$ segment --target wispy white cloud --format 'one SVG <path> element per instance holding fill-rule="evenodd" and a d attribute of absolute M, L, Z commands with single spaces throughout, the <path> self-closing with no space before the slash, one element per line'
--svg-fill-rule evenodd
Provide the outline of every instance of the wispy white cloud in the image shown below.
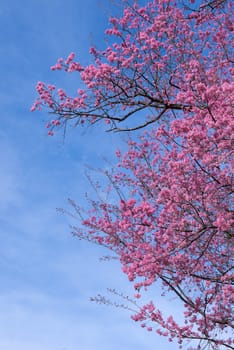
<path fill-rule="evenodd" d="M 79 349 L 91 350 L 107 349 L 111 348 L 113 350 L 134 348 L 139 350 L 143 348 L 155 350 L 156 340 L 152 334 L 147 334 L 135 324 L 128 319 L 127 313 L 123 311 L 102 307 L 92 305 L 87 301 L 78 297 L 65 300 L 61 298 L 56 298 L 30 291 L 25 290 L 20 293 L 10 293 L 9 295 L 0 297 L 0 303 L 2 312 L 0 316 L 0 347 L 6 349 L 27 350 L 36 349 L 40 350 L 59 349 L 68 349 L 72 350 Z M 157 339 L 157 348 L 163 345 L 163 349 L 173 349 L 162 339 Z"/>

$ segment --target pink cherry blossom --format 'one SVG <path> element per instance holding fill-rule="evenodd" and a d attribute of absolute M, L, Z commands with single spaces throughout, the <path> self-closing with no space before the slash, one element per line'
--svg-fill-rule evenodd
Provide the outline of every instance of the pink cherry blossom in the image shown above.
<path fill-rule="evenodd" d="M 117 166 L 106 176 L 110 181 L 107 187 L 108 198 L 119 198 L 109 202 L 90 200 L 91 207 L 86 216 L 81 212 L 83 229 L 73 227 L 73 235 L 104 246 L 112 251 L 119 258 L 123 272 L 133 284 L 134 299 L 140 302 L 150 286 L 160 282 L 162 291 L 165 295 L 177 297 L 183 308 L 184 322 L 179 323 L 175 315 L 165 316 L 156 301 L 141 304 L 131 317 L 145 329 L 166 337 L 171 341 L 177 341 L 180 349 L 185 341 L 197 341 L 188 349 L 233 349 L 234 262 L 233 169 L 233 133 L 234 127 L 233 104 L 234 99 L 233 70 L 233 2 L 220 0 L 197 2 L 192 0 L 187 3 L 175 0 L 151 0 L 143 6 L 136 0 L 132 6 L 123 0 L 124 9 L 122 16 L 110 18 L 110 27 L 105 31 L 111 42 L 102 52 L 93 47 L 89 50 L 94 62 L 83 67 L 72 52 L 64 61 L 61 57 L 52 69 L 79 74 L 84 85 L 83 89 L 78 88 L 72 97 L 62 89 L 39 82 L 36 88 L 39 95 L 31 111 L 47 108 L 56 116 L 46 124 L 50 135 L 70 122 L 76 125 L 91 124 L 104 121 L 110 130 L 120 131 L 125 130 L 132 131 L 148 127 L 139 137 L 129 138 L 127 151 L 116 150 Z"/>

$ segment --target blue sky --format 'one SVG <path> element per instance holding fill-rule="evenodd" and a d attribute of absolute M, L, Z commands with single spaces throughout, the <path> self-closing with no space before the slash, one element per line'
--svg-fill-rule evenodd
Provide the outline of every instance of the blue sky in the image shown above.
<path fill-rule="evenodd" d="M 177 349 L 177 344 L 171 344 L 155 335 L 146 332 L 131 320 L 127 311 L 96 305 L 89 301 L 89 297 L 99 294 L 106 294 L 106 287 L 115 288 L 131 295 L 132 291 L 126 277 L 121 274 L 118 263 L 114 262 L 106 263 L 98 260 L 105 253 L 102 249 L 77 240 L 69 232 L 70 218 L 57 214 L 56 207 L 67 207 L 67 198 L 70 197 L 84 205 L 84 192 L 89 191 L 89 185 L 84 175 L 85 164 L 95 167 L 105 167 L 102 157 L 113 159 L 114 149 L 121 146 L 120 136 L 104 132 L 100 126 L 86 131 L 69 129 L 64 142 L 62 134 L 49 138 L 44 127 L 47 117 L 46 112 L 38 113 L 30 113 L 30 108 L 36 95 L 34 88 L 38 80 L 54 83 L 67 87 L 77 87 L 76 76 L 69 76 L 60 72 L 51 72 L 49 68 L 61 57 L 65 57 L 72 51 L 77 52 L 82 62 L 89 62 L 88 54 L 90 43 L 96 43 L 100 46 L 104 45 L 102 34 L 107 24 L 108 13 L 119 12 L 105 0 L 20 0 L 1 0 L 0 13 L 1 52 L 0 109 L 1 126 L 0 133 L 0 273 L 1 277 L 0 292 L 0 350 L 108 350 Z M 173 309 L 179 314 L 180 310 L 174 303 L 159 299 L 166 313 Z M 156 287 L 152 294 L 158 297 L 158 292 Z"/>

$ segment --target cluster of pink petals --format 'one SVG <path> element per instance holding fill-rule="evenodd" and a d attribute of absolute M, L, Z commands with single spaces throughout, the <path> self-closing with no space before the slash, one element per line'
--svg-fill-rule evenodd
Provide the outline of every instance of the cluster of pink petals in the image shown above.
<path fill-rule="evenodd" d="M 172 340 L 176 338 L 181 343 L 183 339 L 207 339 L 215 350 L 222 344 L 232 344 L 231 338 L 224 333 L 233 328 L 233 316 L 234 290 L 233 282 L 234 274 L 232 270 L 234 253 L 233 236 L 234 217 L 231 210 L 233 189 L 231 140 L 228 128 L 224 136 L 225 144 L 216 133 L 211 134 L 204 117 L 197 114 L 193 121 L 193 128 L 195 135 L 197 127 L 200 133 L 200 141 L 195 149 L 194 135 L 182 130 L 186 130 L 182 119 L 179 126 L 176 121 L 170 130 L 167 126 L 162 126 L 159 130 L 146 133 L 140 142 L 130 141 L 128 152 L 122 155 L 118 151 L 119 171 L 115 170 L 112 179 L 115 188 L 123 188 L 127 199 L 122 199 L 117 205 L 95 203 L 91 213 L 83 223 L 87 228 L 93 240 L 108 247 L 119 255 L 123 271 L 134 284 L 137 291 L 147 288 L 160 279 L 163 283 L 163 288 L 167 291 L 175 291 L 184 304 L 185 325 L 180 325 L 172 318 L 165 320 L 158 309 L 155 317 L 156 304 L 150 303 L 151 307 L 146 305 L 132 318 L 145 324 L 146 320 L 150 328 L 160 334 L 166 335 Z M 177 135 L 180 145 L 173 141 Z M 135 298 L 139 299 L 141 295 L 137 293 Z"/>
<path fill-rule="evenodd" d="M 163 110 L 165 116 L 170 109 L 180 110 L 191 109 L 194 105 L 204 109 L 209 109 L 210 113 L 216 108 L 216 97 L 225 84 L 230 84 L 233 69 L 231 64 L 233 43 L 232 5 L 227 4 L 225 10 L 222 2 L 214 0 L 214 11 L 209 10 L 209 6 L 202 6 L 198 9 L 195 4 L 184 8 L 175 1 L 163 1 L 153 0 L 143 7 L 138 6 L 136 2 L 133 7 L 126 6 L 122 17 L 109 19 L 112 26 L 106 33 L 114 43 L 103 51 L 99 51 L 92 47 L 90 52 L 94 59 L 94 63 L 84 67 L 76 60 L 73 51 L 65 60 L 61 58 L 51 69 L 79 73 L 86 87 L 84 96 L 67 96 L 66 91 L 62 94 L 59 88 L 56 93 L 55 87 L 41 83 L 37 85 L 39 97 L 33 105 L 32 110 L 48 107 L 54 114 L 59 115 L 62 126 L 70 120 L 77 124 L 97 120 L 107 119 L 109 124 L 114 125 L 120 121 L 126 121 L 131 115 L 132 119 L 139 109 L 153 109 Z"/>
<path fill-rule="evenodd" d="M 110 19 L 111 26 L 106 32 L 112 43 L 103 52 L 91 47 L 90 52 L 94 62 L 85 67 L 75 60 L 75 54 L 71 53 L 65 60 L 59 59 L 53 70 L 63 70 L 79 74 L 86 88 L 77 90 L 76 96 L 68 96 L 64 90 L 40 82 L 36 85 L 39 96 L 31 110 L 46 107 L 57 116 L 48 122 L 49 135 L 69 121 L 80 124 L 103 120 L 113 129 L 120 129 L 119 124 L 130 123 L 130 130 L 153 124 L 152 130 L 143 134 L 138 141 L 128 140 L 128 151 L 124 154 L 117 150 L 118 166 L 110 176 L 114 194 L 117 190 L 120 201 L 115 204 L 91 201 L 92 207 L 83 223 L 87 231 L 74 231 L 78 236 L 108 247 L 119 256 L 123 271 L 133 283 L 136 290 L 135 299 L 141 299 L 140 290 L 145 290 L 157 281 L 161 281 L 164 292 L 174 293 L 184 305 L 184 323 L 179 324 L 173 316 L 164 317 L 157 304 L 152 302 L 142 306 L 132 318 L 149 331 L 154 331 L 172 341 L 176 339 L 181 347 L 184 340 L 198 340 L 197 350 L 206 344 L 215 350 L 223 348 L 233 349 L 234 343 L 230 335 L 233 330 L 234 281 L 233 264 L 234 251 L 233 186 L 233 136 L 234 124 L 233 107 L 234 95 L 233 74 L 233 2 L 216 0 L 197 5 L 193 0 L 186 6 L 176 0 L 153 0 L 141 7 L 136 1 L 132 7 L 126 4 L 122 17 Z M 144 110 L 145 116 L 142 121 L 133 117 Z"/>

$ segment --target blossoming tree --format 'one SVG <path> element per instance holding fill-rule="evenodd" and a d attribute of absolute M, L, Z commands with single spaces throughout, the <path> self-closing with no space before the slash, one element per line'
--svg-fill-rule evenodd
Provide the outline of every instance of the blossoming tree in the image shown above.
<path fill-rule="evenodd" d="M 234 99 L 233 72 L 233 2 L 218 0 L 203 3 L 191 1 L 187 3 L 175 0 L 152 0 L 141 7 L 136 0 L 131 5 L 123 0 L 124 10 L 121 18 L 110 18 L 111 27 L 105 32 L 110 38 L 110 46 L 102 51 L 91 48 L 94 63 L 85 67 L 76 61 L 74 53 L 70 54 L 66 60 L 60 59 L 51 69 L 79 73 L 83 84 L 75 96 L 68 96 L 64 90 L 39 82 L 36 87 L 40 97 L 33 104 L 32 111 L 47 106 L 55 116 L 47 125 L 51 136 L 57 128 L 65 127 L 69 123 L 81 124 L 98 122 L 104 120 L 108 125 L 108 129 L 116 131 L 147 128 L 138 139 L 134 137 L 128 141 L 128 151 L 124 154 L 117 150 L 118 166 L 108 175 L 112 189 L 120 197 L 118 202 L 91 201 L 90 211 L 83 221 L 83 230 L 74 227 L 75 235 L 107 247 L 119 257 L 123 271 L 134 284 L 137 299 L 141 297 L 141 292 L 160 280 L 164 293 L 173 293 L 184 306 L 184 321 L 181 325 L 173 315 L 165 317 L 157 302 L 152 301 L 140 307 L 132 318 L 148 329 L 178 342 L 181 346 L 185 340 L 198 340 L 193 348 L 202 349 L 207 346 L 211 349 L 234 348 L 232 335 L 233 327 L 234 282 L 233 263 L 234 250 L 233 213 L 233 103 Z"/>

